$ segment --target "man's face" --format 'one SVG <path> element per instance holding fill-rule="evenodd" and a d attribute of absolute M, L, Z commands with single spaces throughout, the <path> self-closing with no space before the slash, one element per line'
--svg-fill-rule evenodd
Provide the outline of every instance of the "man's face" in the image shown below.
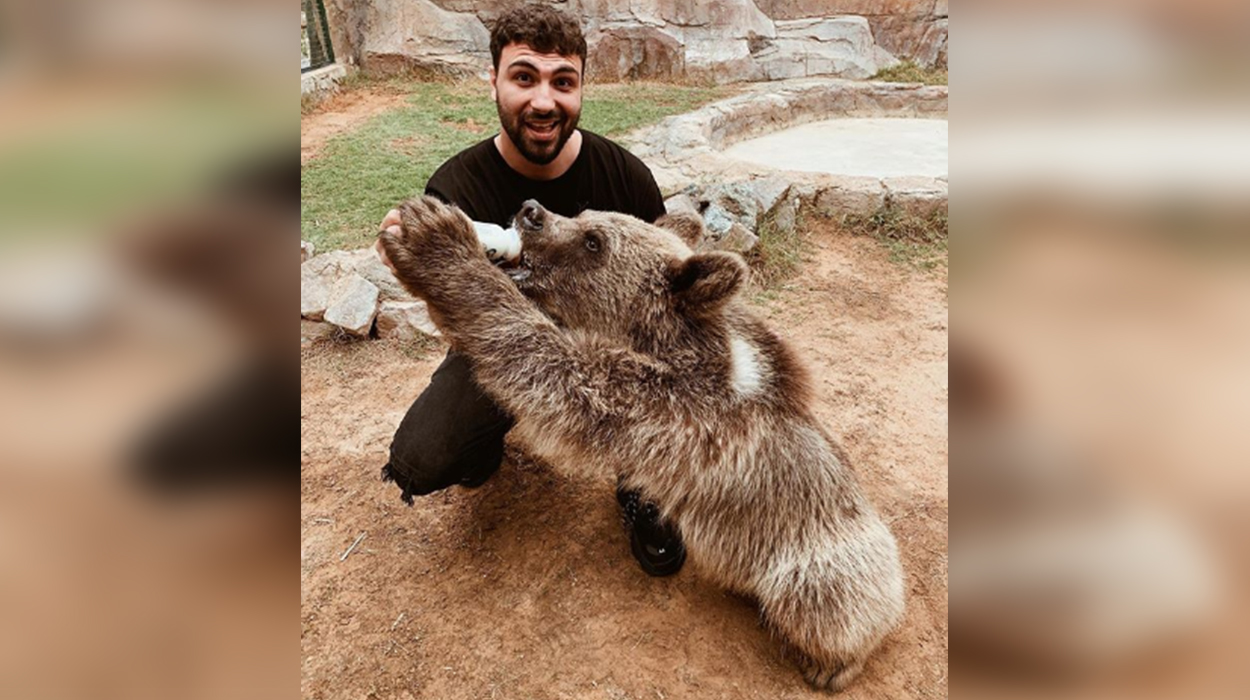
<path fill-rule="evenodd" d="M 547 165 L 558 155 L 574 131 L 580 117 L 582 88 L 581 80 L 582 60 L 577 56 L 570 57 L 552 53 L 538 53 L 525 44 L 509 44 L 502 49 L 498 69 L 491 72 L 492 96 L 495 100 L 503 130 L 524 158 L 537 165 Z"/>

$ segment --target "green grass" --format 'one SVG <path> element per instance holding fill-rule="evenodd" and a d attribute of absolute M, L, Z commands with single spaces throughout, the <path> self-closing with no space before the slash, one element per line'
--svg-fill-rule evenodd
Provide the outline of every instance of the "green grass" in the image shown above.
<path fill-rule="evenodd" d="M 771 218 L 761 221 L 757 231 L 758 243 L 745 257 L 751 268 L 751 279 L 761 298 L 770 298 L 770 292 L 776 291 L 798 271 L 802 263 L 805 249 L 803 240 L 807 225 L 804 214 L 800 211 L 796 216 L 793 226 L 787 229 L 780 228 Z"/>
<path fill-rule="evenodd" d="M 401 83 L 408 93 L 407 104 L 373 118 L 357 130 L 332 138 L 315 158 L 302 167 L 301 196 L 301 227 L 303 239 L 312 241 L 319 251 L 356 248 L 371 244 L 382 216 L 399 202 L 422 191 L 428 179 L 442 163 L 457 152 L 496 133 L 499 119 L 485 83 L 475 82 L 417 82 Z M 634 129 L 736 93 L 734 89 L 643 83 L 586 86 L 580 126 L 614 139 Z M 397 81 L 387 81 L 387 87 L 396 87 Z"/>
<path fill-rule="evenodd" d="M 881 70 L 870 79 L 892 82 L 905 83 L 921 83 L 927 85 L 948 85 L 948 74 L 946 68 L 926 68 L 919 66 L 909 59 L 894 67 Z"/>
<path fill-rule="evenodd" d="M 870 236 L 886 248 L 892 262 L 927 270 L 946 266 L 948 259 L 948 226 L 946 209 L 939 209 L 926 216 L 917 216 L 893 207 L 885 207 L 869 215 L 848 215 L 843 217 L 841 223 L 842 228 L 854 234 Z"/>

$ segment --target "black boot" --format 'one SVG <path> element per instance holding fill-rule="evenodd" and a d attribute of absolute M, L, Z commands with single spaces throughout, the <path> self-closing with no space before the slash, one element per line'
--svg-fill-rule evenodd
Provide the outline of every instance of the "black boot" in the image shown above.
<path fill-rule="evenodd" d="M 631 550 L 643 570 L 649 575 L 655 577 L 669 576 L 678 572 L 684 564 L 686 552 L 676 528 L 661 519 L 658 509 L 653 503 L 643 502 L 639 493 L 618 487 L 617 498 L 622 510 L 623 520 L 631 541 Z"/>

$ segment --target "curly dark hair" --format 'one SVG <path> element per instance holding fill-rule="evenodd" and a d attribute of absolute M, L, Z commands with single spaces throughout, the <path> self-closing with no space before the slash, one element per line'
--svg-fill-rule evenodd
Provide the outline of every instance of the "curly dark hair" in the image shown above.
<path fill-rule="evenodd" d="M 565 57 L 580 56 L 584 72 L 587 56 L 587 44 L 580 25 L 576 19 L 565 13 L 545 4 L 526 4 L 511 9 L 498 18 L 492 29 L 490 48 L 494 68 L 498 71 L 502 49 L 509 44 L 523 44 L 540 53 L 555 53 Z"/>

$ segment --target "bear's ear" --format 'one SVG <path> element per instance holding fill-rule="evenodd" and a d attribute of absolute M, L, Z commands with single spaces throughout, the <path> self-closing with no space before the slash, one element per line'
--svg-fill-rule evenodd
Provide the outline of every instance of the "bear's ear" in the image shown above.
<path fill-rule="evenodd" d="M 699 214 L 692 211 L 677 211 L 663 215 L 654 224 L 675 234 L 693 250 L 700 249 L 705 237 L 705 229 L 703 219 Z"/>
<path fill-rule="evenodd" d="M 682 310 L 695 313 L 704 313 L 717 310 L 730 300 L 747 279 L 748 271 L 746 264 L 738 255 L 725 252 L 707 252 L 693 255 L 683 260 L 673 262 L 668 273 L 670 290 Z"/>

